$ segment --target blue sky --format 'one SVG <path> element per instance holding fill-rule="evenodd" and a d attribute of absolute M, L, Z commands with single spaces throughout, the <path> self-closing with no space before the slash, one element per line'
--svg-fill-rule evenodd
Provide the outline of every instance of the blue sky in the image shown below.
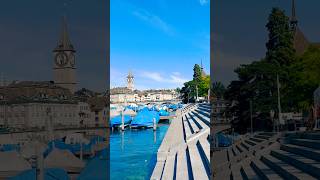
<path fill-rule="evenodd" d="M 135 87 L 138 89 L 145 89 L 156 88 L 156 89 L 181 87 L 185 81 L 192 79 L 193 71 L 193 67 L 195 63 L 200 64 L 201 58 L 206 72 L 210 72 L 210 61 L 209 56 L 210 52 L 210 7 L 209 0 L 138 0 L 112 0 L 110 6 L 110 38 L 110 59 L 111 87 L 125 86 L 126 82 L 125 78 L 129 70 L 132 71 L 135 77 Z"/>

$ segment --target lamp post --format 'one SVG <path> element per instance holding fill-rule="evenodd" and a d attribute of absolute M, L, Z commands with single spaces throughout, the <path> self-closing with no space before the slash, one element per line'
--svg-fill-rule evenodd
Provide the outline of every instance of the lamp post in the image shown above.
<path fill-rule="evenodd" d="M 279 131 L 279 126 L 281 121 L 282 122 L 281 108 L 280 93 L 280 85 L 279 80 L 279 76 L 277 73 L 277 86 L 278 100 L 278 114 L 279 112 L 278 116 L 278 120 L 277 131 Z"/>
<path fill-rule="evenodd" d="M 251 132 L 251 136 L 253 133 L 253 123 L 252 110 L 252 99 L 250 99 L 250 116 L 251 130 L 250 128 Z"/>
<path fill-rule="evenodd" d="M 271 120 L 273 123 L 273 132 L 275 132 L 275 123 L 274 119 L 275 111 L 274 110 L 270 110 L 270 116 Z"/>

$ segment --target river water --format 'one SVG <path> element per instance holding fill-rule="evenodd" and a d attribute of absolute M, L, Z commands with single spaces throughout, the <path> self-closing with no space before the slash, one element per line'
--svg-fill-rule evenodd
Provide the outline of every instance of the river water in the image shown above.
<path fill-rule="evenodd" d="M 167 131 L 169 124 L 159 124 L 157 130 L 149 129 L 134 130 L 126 129 L 124 132 L 118 131 L 111 132 L 110 137 L 110 164 L 111 180 L 120 180 L 124 179 L 133 180 L 142 180 L 149 179 L 155 166 L 156 160 L 157 151 Z"/>

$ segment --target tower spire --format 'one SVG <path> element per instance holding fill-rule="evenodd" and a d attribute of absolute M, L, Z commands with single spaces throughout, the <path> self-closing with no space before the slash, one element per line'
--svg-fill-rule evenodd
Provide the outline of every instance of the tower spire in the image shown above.
<path fill-rule="evenodd" d="M 62 27 L 61 34 L 57 47 L 56 46 L 55 51 L 64 50 L 75 51 L 73 45 L 71 43 L 69 36 L 67 24 L 66 16 L 65 14 L 62 18 Z"/>
<path fill-rule="evenodd" d="M 290 21 L 291 25 L 293 30 L 295 30 L 298 22 L 296 15 L 296 9 L 295 0 L 292 0 L 292 10 L 291 8 L 292 13 Z"/>

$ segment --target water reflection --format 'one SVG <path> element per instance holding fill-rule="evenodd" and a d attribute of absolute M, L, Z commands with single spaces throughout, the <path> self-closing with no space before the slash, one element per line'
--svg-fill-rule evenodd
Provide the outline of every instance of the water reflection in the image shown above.
<path fill-rule="evenodd" d="M 111 179 L 149 179 L 150 177 L 156 162 L 156 154 L 159 147 L 163 139 L 168 128 L 168 125 L 159 125 L 156 131 L 153 131 L 153 129 L 145 129 L 141 130 L 131 129 L 127 128 L 124 132 L 118 131 L 113 131 L 110 136 L 110 165 Z"/>

